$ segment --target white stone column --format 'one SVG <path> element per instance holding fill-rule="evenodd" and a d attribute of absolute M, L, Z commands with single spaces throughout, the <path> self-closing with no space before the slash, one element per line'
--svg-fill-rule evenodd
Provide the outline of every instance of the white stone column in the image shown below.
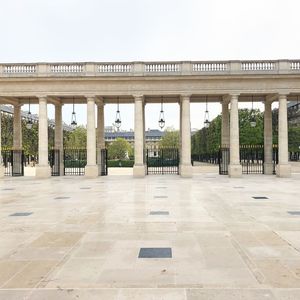
<path fill-rule="evenodd" d="M 221 138 L 221 146 L 224 147 L 229 147 L 230 141 L 230 131 L 229 114 L 228 101 L 224 99 L 223 98 L 222 105 L 222 119 Z"/>
<path fill-rule="evenodd" d="M 278 153 L 279 161 L 276 170 L 276 175 L 279 177 L 290 177 L 291 175 L 291 167 L 288 160 L 288 130 L 287 107 L 287 96 L 285 95 L 279 95 L 279 102 L 278 125 Z"/>
<path fill-rule="evenodd" d="M 268 175 L 272 175 L 273 173 L 273 146 L 272 125 L 272 102 L 266 100 L 264 104 L 265 105 L 264 116 L 264 174 Z"/>
<path fill-rule="evenodd" d="M 14 106 L 13 125 L 13 149 L 16 150 L 22 150 L 22 126 L 21 113 L 21 109 L 22 105 L 21 104 L 17 104 L 15 105 Z"/>
<path fill-rule="evenodd" d="M 3 161 L 1 149 L 2 149 L 1 136 L 2 138 L 1 127 L 1 116 L 2 118 L 1 108 L 2 108 L 0 104 L 0 178 L 3 178 L 4 176 L 5 169 L 3 165 Z"/>
<path fill-rule="evenodd" d="M 96 139 L 95 118 L 95 97 L 87 97 L 87 164 L 85 168 L 85 176 L 87 177 L 94 178 L 98 176 L 98 167 L 96 163 Z"/>
<path fill-rule="evenodd" d="M 135 102 L 135 113 L 134 134 L 134 148 L 135 160 L 133 170 L 133 176 L 136 177 L 143 177 L 145 176 L 144 155 L 144 122 L 143 109 L 144 101 L 143 96 L 139 95 L 140 96 L 134 96 Z"/>
<path fill-rule="evenodd" d="M 101 161 L 102 161 L 101 154 L 101 149 L 105 149 L 105 136 L 104 117 L 104 105 L 103 100 L 100 100 L 97 104 L 97 158 L 98 170 L 98 174 L 101 175 L 102 166 Z"/>
<path fill-rule="evenodd" d="M 36 177 L 41 178 L 47 178 L 51 176 L 51 169 L 48 163 L 48 127 L 47 106 L 47 98 L 45 97 L 39 97 L 39 130 L 38 134 L 39 138 L 39 149 L 38 153 L 39 155 L 38 160 L 38 164 L 36 167 Z"/>
<path fill-rule="evenodd" d="M 56 104 L 55 107 L 55 138 L 54 149 L 59 150 L 59 154 L 55 153 L 55 155 L 59 155 L 60 172 L 60 176 L 64 174 L 64 169 L 63 152 L 64 148 L 63 147 L 63 131 L 62 112 L 62 104 Z"/>
<path fill-rule="evenodd" d="M 239 134 L 239 125 L 238 104 L 238 95 L 231 95 L 230 106 L 231 109 L 230 114 L 230 163 L 228 167 L 228 171 L 229 177 L 241 177 L 242 175 L 242 167 L 240 164 L 240 155 Z"/>
<path fill-rule="evenodd" d="M 188 95 L 185 95 L 181 96 L 181 150 L 180 173 L 181 177 L 192 177 L 193 173 L 191 162 L 191 136 L 190 113 L 190 96 Z"/>

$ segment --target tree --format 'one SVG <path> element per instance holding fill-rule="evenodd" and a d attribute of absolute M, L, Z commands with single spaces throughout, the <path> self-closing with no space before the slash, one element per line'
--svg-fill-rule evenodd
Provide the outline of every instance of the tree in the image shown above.
<path fill-rule="evenodd" d="M 122 138 L 118 138 L 112 142 L 108 147 L 108 159 L 117 159 L 121 160 L 128 159 L 128 157 L 132 150 L 132 148 L 129 143 L 124 139 Z"/>
<path fill-rule="evenodd" d="M 85 149 L 86 147 L 87 132 L 85 127 L 81 126 L 77 126 L 73 131 L 69 133 L 67 139 L 65 139 L 64 144 L 65 147 L 68 148 L 72 148 Z"/>
<path fill-rule="evenodd" d="M 179 131 L 171 129 L 167 129 L 165 132 L 164 136 L 162 138 L 159 143 L 159 147 L 166 148 L 179 148 Z"/>

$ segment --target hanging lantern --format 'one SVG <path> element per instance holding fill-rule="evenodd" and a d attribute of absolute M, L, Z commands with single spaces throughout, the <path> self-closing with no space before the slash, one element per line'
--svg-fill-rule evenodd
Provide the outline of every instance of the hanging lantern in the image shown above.
<path fill-rule="evenodd" d="M 161 108 L 159 116 L 159 122 L 158 120 L 159 126 L 162 130 L 163 129 L 165 125 L 165 120 L 163 106 L 163 97 L 161 97 Z"/>
<path fill-rule="evenodd" d="M 121 125 L 122 121 L 121 123 L 121 117 L 119 107 L 119 98 L 118 96 L 117 108 L 115 121 L 115 125 L 118 130 L 120 129 Z"/>
<path fill-rule="evenodd" d="M 210 124 L 209 117 L 208 104 L 207 99 L 207 95 L 206 98 L 206 109 L 204 117 L 204 127 L 207 128 L 208 128 Z"/>
<path fill-rule="evenodd" d="M 256 119 L 254 114 L 253 103 L 253 95 L 252 97 L 252 107 L 251 111 L 250 124 L 251 127 L 256 127 Z"/>
<path fill-rule="evenodd" d="M 26 125 L 26 128 L 30 130 L 31 129 L 32 129 L 33 124 L 32 117 L 30 109 L 30 103 L 31 105 L 30 101 L 30 97 L 29 100 L 29 110 L 27 114 L 27 118 L 28 118 Z"/>
<path fill-rule="evenodd" d="M 73 130 L 76 128 L 77 124 L 76 118 L 75 107 L 75 101 L 73 96 L 73 109 L 71 119 L 71 126 Z"/>

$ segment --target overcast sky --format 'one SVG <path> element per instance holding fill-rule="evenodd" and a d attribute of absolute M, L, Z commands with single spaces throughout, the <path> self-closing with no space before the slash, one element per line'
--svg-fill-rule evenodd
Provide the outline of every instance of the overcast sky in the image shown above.
<path fill-rule="evenodd" d="M 189 60 L 263 59 L 300 58 L 300 19 L 299 14 L 300 0 L 205 0 L 40 0 L 0 0 L 0 35 L 1 39 L 0 54 L 0 62 L 79 61 Z M 175 104 L 165 106 L 167 126 L 178 128 L 179 106 Z M 191 112 L 192 127 L 200 128 L 203 124 L 204 104 L 193 104 Z M 159 106 L 153 104 L 147 107 L 146 127 L 157 128 Z M 123 121 L 122 128 L 133 128 L 133 105 L 120 106 Z M 116 107 L 108 104 L 105 109 L 105 123 L 109 126 L 114 120 Z M 79 123 L 86 124 L 85 107 L 77 108 Z M 222 110 L 219 104 L 209 106 L 212 118 Z M 71 106 L 64 106 L 64 121 L 70 123 Z M 53 107 L 49 105 L 49 117 L 53 117 Z"/>

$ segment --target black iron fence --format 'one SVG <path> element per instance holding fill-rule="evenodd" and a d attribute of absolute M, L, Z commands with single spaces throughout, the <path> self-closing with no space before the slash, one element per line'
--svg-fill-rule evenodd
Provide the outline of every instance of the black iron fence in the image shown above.
<path fill-rule="evenodd" d="M 24 161 L 25 163 L 24 155 L 24 151 L 22 150 L 1 150 L 2 157 L 5 170 L 4 176 L 24 176 Z"/>
<path fill-rule="evenodd" d="M 101 168 L 100 173 L 99 175 L 104 176 L 108 175 L 108 160 L 107 149 L 100 149 Z"/>
<path fill-rule="evenodd" d="M 64 149 L 64 175 L 68 175 L 81 176 L 85 174 L 85 167 L 87 163 L 87 153 L 86 149 Z"/>
<path fill-rule="evenodd" d="M 179 174 L 179 150 L 176 148 L 161 148 L 159 149 L 146 149 L 146 156 L 147 174 Z"/>
<path fill-rule="evenodd" d="M 51 149 L 49 152 L 49 162 L 51 169 L 51 175 L 54 176 L 60 176 L 60 150 L 56 149 Z"/>
<path fill-rule="evenodd" d="M 240 163 L 242 167 L 242 174 L 264 174 L 264 145 L 240 145 Z M 230 162 L 230 151 L 229 147 L 221 147 L 219 150 L 219 175 L 228 175 L 228 166 Z M 276 171 L 276 166 L 278 163 L 278 149 L 277 145 L 273 145 L 273 175 Z"/>
<path fill-rule="evenodd" d="M 296 151 L 298 152 L 289 152 L 289 160 L 292 161 L 300 161 L 300 151 Z"/>

